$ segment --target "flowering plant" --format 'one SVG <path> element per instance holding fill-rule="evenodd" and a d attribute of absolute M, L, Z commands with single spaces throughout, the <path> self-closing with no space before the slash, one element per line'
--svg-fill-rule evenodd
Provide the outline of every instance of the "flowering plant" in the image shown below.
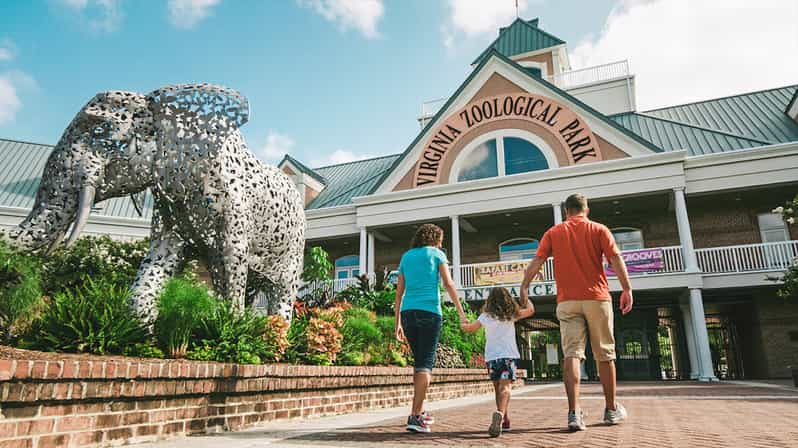
<path fill-rule="evenodd" d="M 796 213 L 798 210 L 798 195 L 791 201 L 786 202 L 784 206 L 780 206 L 772 210 L 772 213 L 781 215 L 782 219 L 787 223 L 791 225 L 796 223 Z"/>

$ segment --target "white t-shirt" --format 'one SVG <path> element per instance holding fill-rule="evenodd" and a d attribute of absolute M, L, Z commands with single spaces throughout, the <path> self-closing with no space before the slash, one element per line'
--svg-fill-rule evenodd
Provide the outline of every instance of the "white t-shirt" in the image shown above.
<path fill-rule="evenodd" d="M 485 329 L 486 334 L 485 355 L 485 361 L 489 361 L 502 358 L 519 359 L 520 356 L 516 341 L 515 319 L 507 321 L 501 321 L 486 313 L 482 313 L 477 319 Z"/>

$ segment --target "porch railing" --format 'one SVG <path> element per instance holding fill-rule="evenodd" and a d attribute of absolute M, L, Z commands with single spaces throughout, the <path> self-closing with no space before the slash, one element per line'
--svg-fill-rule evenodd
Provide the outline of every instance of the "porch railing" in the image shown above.
<path fill-rule="evenodd" d="M 709 248 L 697 249 L 696 254 L 699 267 L 703 273 L 709 274 L 757 272 L 779 271 L 784 270 L 796 263 L 798 255 L 798 241 L 784 241 L 786 242 L 765 243 Z"/>
<path fill-rule="evenodd" d="M 592 83 L 625 77 L 629 75 L 629 67 L 627 59 L 615 62 L 569 71 L 554 75 L 548 76 L 547 80 L 562 88 L 571 88 Z"/>

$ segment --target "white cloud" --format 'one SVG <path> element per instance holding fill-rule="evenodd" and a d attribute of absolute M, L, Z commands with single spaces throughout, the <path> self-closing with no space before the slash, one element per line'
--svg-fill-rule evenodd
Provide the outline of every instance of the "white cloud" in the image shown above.
<path fill-rule="evenodd" d="M 0 62 L 9 61 L 13 60 L 16 56 L 16 47 L 13 42 L 9 39 L 2 39 L 0 42 Z"/>
<path fill-rule="evenodd" d="M 327 20 L 338 24 L 342 30 L 346 30 L 350 28 L 354 28 L 361 32 L 367 39 L 375 38 L 379 36 L 377 28 L 378 23 L 384 13 L 384 5 L 383 0 L 296 0 L 300 6 L 311 8 Z"/>
<path fill-rule="evenodd" d="M 63 5 L 73 14 L 75 14 L 88 31 L 97 33 L 109 33 L 117 30 L 122 20 L 122 12 L 120 6 L 121 0 L 57 0 Z"/>
<path fill-rule="evenodd" d="M 321 159 L 314 159 L 311 163 L 312 167 L 319 167 L 340 164 L 371 158 L 373 156 L 367 155 L 357 154 L 351 151 L 339 149 Z"/>
<path fill-rule="evenodd" d="M 13 121 L 16 115 L 17 111 L 21 108 L 22 104 L 17 94 L 17 90 L 9 78 L 5 76 L 0 76 L 0 124 L 7 123 Z"/>
<path fill-rule="evenodd" d="M 260 159 L 267 163 L 276 164 L 287 154 L 291 153 L 295 145 L 295 141 L 289 136 L 273 131 L 269 131 L 266 138 L 266 143 L 259 149 L 254 152 Z"/>
<path fill-rule="evenodd" d="M 450 19 L 453 31 L 464 32 L 468 37 L 486 33 L 497 34 L 500 27 L 510 25 L 516 18 L 516 11 L 515 2 L 508 0 L 499 1 L 495 0 L 448 0 L 451 15 Z M 518 0 L 518 14 L 522 16 L 530 4 L 529 0 Z"/>
<path fill-rule="evenodd" d="M 188 29 L 192 28 L 198 23 L 212 14 L 212 9 L 222 0 L 169 0 L 168 6 L 169 16 L 169 20 L 176 28 Z"/>
<path fill-rule="evenodd" d="M 798 37 L 795 26 L 798 21 L 798 2 L 777 0 L 705 0 L 701 1 L 679 0 L 622 0 L 611 12 L 600 35 L 579 43 L 570 54 L 572 66 L 578 68 L 627 59 L 636 78 L 638 103 L 641 110 L 790 84 L 798 81 Z"/>
<path fill-rule="evenodd" d="M 20 92 L 31 91 L 38 91 L 39 87 L 36 81 L 30 76 L 23 72 L 16 70 L 12 70 L 4 73 L 0 73 L 0 124 L 13 122 L 17 113 L 23 105 L 20 99 Z"/>

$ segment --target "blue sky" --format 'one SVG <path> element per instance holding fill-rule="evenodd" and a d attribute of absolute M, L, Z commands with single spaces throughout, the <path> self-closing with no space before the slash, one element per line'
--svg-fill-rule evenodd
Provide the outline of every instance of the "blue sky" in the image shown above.
<path fill-rule="evenodd" d="M 107 90 L 149 91 L 171 83 L 208 82 L 234 87 L 249 98 L 252 114 L 243 131 L 251 149 L 271 162 L 285 151 L 312 165 L 401 152 L 416 135 L 421 102 L 450 94 L 467 76 L 471 61 L 495 38 L 498 26 L 514 19 L 514 0 L 282 0 L 260 1 L 205 0 L 44 0 L 0 2 L 0 137 L 54 144 L 76 111 L 97 92 Z M 645 36 L 647 24 L 632 19 L 646 16 L 654 23 L 658 12 L 649 5 L 671 3 L 677 6 L 686 0 L 593 0 L 587 1 L 521 0 L 520 5 L 522 18 L 541 17 L 541 27 L 568 42 L 573 65 L 605 63 L 632 54 L 643 60 L 654 44 Z M 798 82 L 793 57 L 774 79 L 767 79 L 763 88 Z M 795 8 L 785 1 L 787 26 L 787 52 L 796 44 Z M 707 88 L 685 98 L 670 95 L 663 100 L 679 100 L 725 93 L 708 82 Z M 748 85 L 737 81 L 727 86 L 731 93 L 749 90 Z M 729 14 L 751 22 L 751 12 L 732 9 Z M 630 21 L 639 27 L 640 39 L 628 39 Z M 650 61 L 637 66 L 632 58 L 632 68 L 657 73 Z M 687 69 L 688 60 L 679 62 L 677 69 Z M 645 86 L 642 77 L 638 95 Z M 693 9 L 683 10 L 690 17 Z M 785 15 L 784 11 L 765 12 Z"/>

